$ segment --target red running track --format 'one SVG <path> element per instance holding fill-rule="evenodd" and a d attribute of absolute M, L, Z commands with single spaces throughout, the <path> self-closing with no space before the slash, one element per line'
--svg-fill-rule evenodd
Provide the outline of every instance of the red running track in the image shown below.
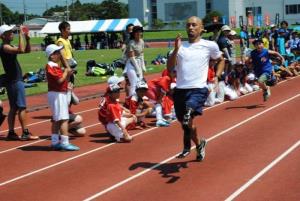
<path fill-rule="evenodd" d="M 97 99 L 83 101 L 79 106 L 74 107 L 74 111 L 81 111 L 88 132 L 87 136 L 71 140 L 82 149 L 78 152 L 62 152 L 52 151 L 49 146 L 50 142 L 47 138 L 50 133 L 49 110 L 43 110 L 29 113 L 32 132 L 42 135 L 43 139 L 37 142 L 14 142 L 0 141 L 0 159 L 1 163 L 0 182 L 0 200 L 91 200 L 128 201 L 209 200 L 300 200 L 300 177 L 298 173 L 300 161 L 299 155 L 300 135 L 298 123 L 300 119 L 298 112 L 300 105 L 300 78 L 295 78 L 272 88 L 272 97 L 267 103 L 262 102 L 262 93 L 258 92 L 243 97 L 233 102 L 227 102 L 208 109 L 204 112 L 204 116 L 196 119 L 199 132 L 209 140 L 206 159 L 202 162 L 195 162 L 195 153 L 190 154 L 187 158 L 179 160 L 173 157 L 182 150 L 182 132 L 179 125 L 176 121 L 168 128 L 153 128 L 142 131 L 137 130 L 131 132 L 135 137 L 134 142 L 121 144 L 110 143 L 102 126 L 97 121 Z M 6 132 L 1 132 L 2 140 Z"/>

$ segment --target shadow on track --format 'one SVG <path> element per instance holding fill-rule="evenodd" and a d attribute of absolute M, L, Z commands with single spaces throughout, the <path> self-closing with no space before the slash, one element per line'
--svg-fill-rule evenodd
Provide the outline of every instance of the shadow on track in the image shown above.
<path fill-rule="evenodd" d="M 160 172 L 158 173 L 161 174 L 163 178 L 167 178 L 169 180 L 165 183 L 171 184 L 177 182 L 180 177 L 173 174 L 179 173 L 181 168 L 182 169 L 188 168 L 188 163 L 192 162 L 196 162 L 194 161 L 185 161 L 183 162 L 178 162 L 162 164 L 147 162 L 142 162 L 136 163 L 130 166 L 129 169 L 130 170 L 132 171 L 138 168 L 142 168 L 147 169 L 153 168 L 155 166 L 160 165 L 152 170 L 156 170 Z"/>
<path fill-rule="evenodd" d="M 226 107 L 226 110 L 233 109 L 253 109 L 260 108 L 264 108 L 266 107 L 262 104 L 258 104 L 254 105 L 250 105 L 242 106 L 238 106 Z"/>

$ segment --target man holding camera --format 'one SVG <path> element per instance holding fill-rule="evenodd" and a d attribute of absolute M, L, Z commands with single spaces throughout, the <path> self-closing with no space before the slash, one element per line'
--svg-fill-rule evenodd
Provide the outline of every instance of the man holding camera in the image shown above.
<path fill-rule="evenodd" d="M 14 36 L 13 30 L 16 30 L 15 26 L 2 25 L 0 28 L 0 36 L 3 42 L 0 47 L 0 54 L 6 78 L 6 86 L 10 107 L 8 118 L 8 122 L 9 130 L 6 140 L 38 140 L 39 136 L 35 136 L 31 133 L 29 131 L 26 124 L 27 124 L 26 106 L 25 89 L 22 74 L 22 70 L 20 65 L 17 59 L 17 54 L 29 53 L 31 49 L 30 42 L 30 38 L 27 31 L 25 34 L 23 26 L 21 26 L 19 31 L 19 43 L 17 47 L 11 44 L 13 40 Z M 22 135 L 20 136 L 15 133 L 15 120 L 17 114 L 22 128 Z M 25 39 L 26 44 L 27 45 L 23 44 Z"/>

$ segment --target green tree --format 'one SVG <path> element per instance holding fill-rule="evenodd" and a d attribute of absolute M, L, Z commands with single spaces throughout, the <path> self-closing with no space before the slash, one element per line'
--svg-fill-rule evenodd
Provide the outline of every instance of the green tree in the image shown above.
<path fill-rule="evenodd" d="M 163 28 L 165 26 L 164 22 L 160 19 L 157 19 L 153 20 L 153 21 L 152 25 L 153 29 L 159 30 Z"/>
<path fill-rule="evenodd" d="M 212 11 L 210 12 L 205 16 L 203 20 L 204 24 L 212 23 L 213 17 L 218 17 L 219 22 L 221 21 L 222 13 L 221 13 L 217 11 Z"/>
<path fill-rule="evenodd" d="M 173 21 L 169 23 L 169 26 L 172 28 L 170 29 L 174 29 L 172 30 L 176 29 L 179 23 L 177 21 Z"/>
<path fill-rule="evenodd" d="M 126 9 L 126 5 L 122 3 L 121 3 L 117 0 L 104 0 L 100 5 L 101 17 L 105 19 L 123 18 L 127 18 L 128 16 L 128 12 Z"/>

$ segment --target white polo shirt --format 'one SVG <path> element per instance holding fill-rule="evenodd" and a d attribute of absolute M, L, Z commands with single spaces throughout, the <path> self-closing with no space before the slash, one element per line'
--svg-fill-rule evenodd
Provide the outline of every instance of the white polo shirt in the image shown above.
<path fill-rule="evenodd" d="M 183 42 L 179 49 L 177 56 L 177 63 L 175 68 L 177 72 L 176 84 L 177 84 L 176 88 L 182 89 L 199 88 L 207 87 L 207 82 L 208 70 L 209 62 L 210 58 L 217 59 L 221 57 L 222 53 L 219 49 L 218 45 L 213 41 L 209 41 L 204 39 L 200 39 L 200 41 L 195 43 Z"/>

